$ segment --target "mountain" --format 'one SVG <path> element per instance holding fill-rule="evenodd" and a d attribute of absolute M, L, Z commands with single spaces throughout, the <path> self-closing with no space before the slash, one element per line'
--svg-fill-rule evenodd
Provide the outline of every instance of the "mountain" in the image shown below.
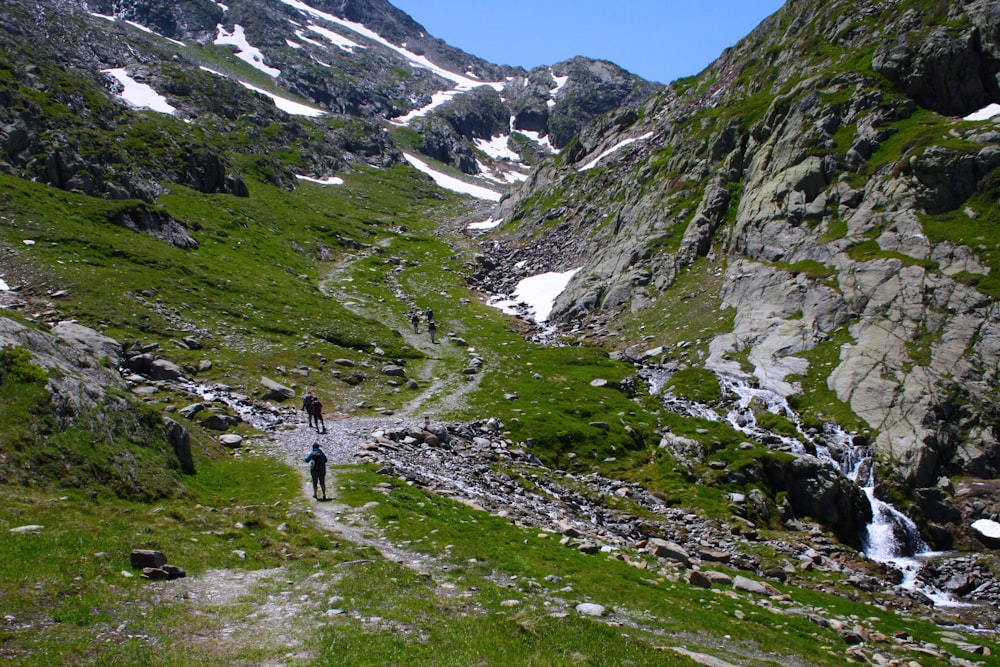
<path fill-rule="evenodd" d="M 301 168 L 323 179 L 356 158 L 375 165 L 400 162 L 400 153 L 384 142 L 378 122 L 388 120 L 413 126 L 420 136 L 414 148 L 472 175 L 499 169 L 501 183 L 526 170 L 526 163 L 565 143 L 585 122 L 623 103 L 638 103 L 658 87 L 607 63 L 577 59 L 531 72 L 492 65 L 437 41 L 405 14 L 383 1 L 304 4 L 293 0 L 274 3 L 152 2 L 13 2 L 5 13 L 2 33 L 8 76 L 5 87 L 5 169 L 67 189 L 111 197 L 154 200 L 161 180 L 185 183 L 205 192 L 243 193 L 238 177 L 213 139 L 247 133 L 247 127 L 278 123 L 282 129 L 262 151 L 269 153 L 291 144 L 301 145 Z M 112 133 L 129 134 L 135 124 L 103 90 L 124 91 L 123 81 L 150 87 L 176 124 L 200 120 L 184 147 L 167 137 L 162 140 L 173 154 L 166 160 L 145 159 L 138 164 L 115 148 L 94 145 L 93 126 Z M 305 138 L 294 127 L 294 117 L 327 114 L 351 119 L 345 127 Z M 63 82 L 52 102 L 57 108 L 40 108 L 23 92 L 49 79 Z M 493 111 L 471 113 L 461 97 L 492 95 Z M 295 180 L 288 170 L 277 164 L 271 178 L 288 186 Z M 503 161 L 490 157 L 476 141 L 501 146 Z M 29 45 L 25 25 L 40 30 L 44 38 Z M 199 136 L 210 119 L 216 123 L 207 136 Z M 60 113 L 65 106 L 76 118 Z"/>
<path fill-rule="evenodd" d="M 585 56 L 528 70 L 491 64 L 447 45 L 383 0 L 9 0 L 0 14 L 0 521 L 0 590 L 13 601 L 0 636 L 0 654 L 22 661 L 125 664 L 450 663 L 841 664 L 846 660 L 963 666 L 994 653 L 1000 600 L 996 306 L 998 122 L 989 109 L 1000 100 L 1000 17 L 991 1 L 790 2 L 698 75 L 662 86 Z M 310 503 L 302 491 L 302 456 L 317 441 L 330 455 L 332 504 Z M 327 433 L 308 428 L 298 403 L 307 388 L 324 399 Z M 154 555 L 133 552 L 168 551 L 195 575 L 180 584 Z"/>
<path fill-rule="evenodd" d="M 491 216 L 505 222 L 498 235 L 517 248 L 531 242 L 547 248 L 538 270 L 580 269 L 556 304 L 553 318 L 581 329 L 600 327 L 602 337 L 635 339 L 639 324 L 655 345 L 698 344 L 685 363 L 751 377 L 822 419 L 848 411 L 872 441 L 886 476 L 911 488 L 928 487 L 947 474 L 995 478 L 1000 468 L 997 395 L 996 176 L 1000 160 L 994 121 L 964 118 L 1000 99 L 997 12 L 992 2 L 901 2 L 871 4 L 790 2 L 695 78 L 680 80 L 636 110 L 618 111 L 588 126 L 554 159 L 544 165 Z M 686 307 L 686 300 L 725 316 L 701 330 L 657 331 L 656 321 Z"/>

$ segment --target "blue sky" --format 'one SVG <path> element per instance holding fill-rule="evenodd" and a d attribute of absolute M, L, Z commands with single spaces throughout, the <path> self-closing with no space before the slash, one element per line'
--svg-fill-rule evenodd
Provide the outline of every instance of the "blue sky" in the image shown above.
<path fill-rule="evenodd" d="M 409 14 L 432 35 L 471 54 L 497 64 L 519 65 L 528 69 L 540 65 L 550 65 L 577 55 L 611 61 L 636 75 L 663 83 L 699 72 L 785 3 L 779 0 L 471 0 L 389 0 L 392 4 Z"/>

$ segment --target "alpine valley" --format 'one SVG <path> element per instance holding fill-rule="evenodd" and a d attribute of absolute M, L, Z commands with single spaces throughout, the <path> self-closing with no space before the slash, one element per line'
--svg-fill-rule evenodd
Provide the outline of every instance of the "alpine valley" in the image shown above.
<path fill-rule="evenodd" d="M 488 62 L 448 45 L 385 0 L 4 0 L 0 15 L 0 574 L 0 656 L 17 665 L 837 665 L 1000 665 L 1000 4 L 994 0 L 791 0 L 698 75 L 663 84 L 583 56 L 529 70 Z M 303 458 L 317 442 L 330 460 L 321 500 Z M 301 410 L 307 389 L 323 402 L 321 427 Z"/>

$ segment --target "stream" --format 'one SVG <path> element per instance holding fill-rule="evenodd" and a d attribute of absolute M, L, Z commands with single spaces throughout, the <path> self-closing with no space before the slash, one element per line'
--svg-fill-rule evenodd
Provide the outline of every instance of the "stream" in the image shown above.
<path fill-rule="evenodd" d="M 892 566 L 902 573 L 901 588 L 922 594 L 936 606 L 957 606 L 962 604 L 947 594 L 918 580 L 918 575 L 925 560 L 941 553 L 929 550 L 912 520 L 890 504 L 875 496 L 875 467 L 870 448 L 857 444 L 853 436 L 835 424 L 826 424 L 820 438 L 810 436 L 784 397 L 772 391 L 752 386 L 748 379 L 728 374 L 717 374 L 724 394 L 737 397 L 723 417 L 716 409 L 662 391 L 672 372 L 649 367 L 639 373 L 649 384 L 651 394 L 659 395 L 664 406 L 679 414 L 715 421 L 724 421 L 749 437 L 770 447 L 802 456 L 813 456 L 829 463 L 844 476 L 856 484 L 866 495 L 871 505 L 873 518 L 862 537 L 863 553 L 872 560 Z M 758 425 L 757 416 L 762 410 L 784 417 L 794 424 L 799 434 L 798 439 L 775 433 Z"/>

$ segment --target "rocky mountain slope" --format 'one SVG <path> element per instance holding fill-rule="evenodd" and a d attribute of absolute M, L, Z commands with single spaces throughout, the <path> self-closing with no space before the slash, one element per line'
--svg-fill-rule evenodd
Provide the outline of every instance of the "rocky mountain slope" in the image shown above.
<path fill-rule="evenodd" d="M 943 475 L 997 476 L 1000 471 L 996 391 L 998 361 L 996 176 L 1000 161 L 996 121 L 962 118 L 1000 100 L 1000 17 L 994 2 L 789 3 L 695 79 L 676 82 L 638 110 L 612 113 L 587 127 L 560 155 L 534 172 L 526 184 L 501 204 L 491 217 L 506 222 L 499 235 L 507 248 L 544 248 L 532 270 L 580 269 L 555 306 L 554 320 L 640 341 L 636 330 L 667 346 L 692 342 L 655 328 L 655 321 L 692 298 L 731 317 L 731 325 L 701 332 L 699 357 L 688 362 L 726 373 L 751 375 L 760 385 L 792 398 L 823 420 L 848 408 L 868 435 L 883 466 L 879 473 L 911 488 L 930 487 Z M 677 284 L 706 264 L 722 278 L 681 294 Z"/>

